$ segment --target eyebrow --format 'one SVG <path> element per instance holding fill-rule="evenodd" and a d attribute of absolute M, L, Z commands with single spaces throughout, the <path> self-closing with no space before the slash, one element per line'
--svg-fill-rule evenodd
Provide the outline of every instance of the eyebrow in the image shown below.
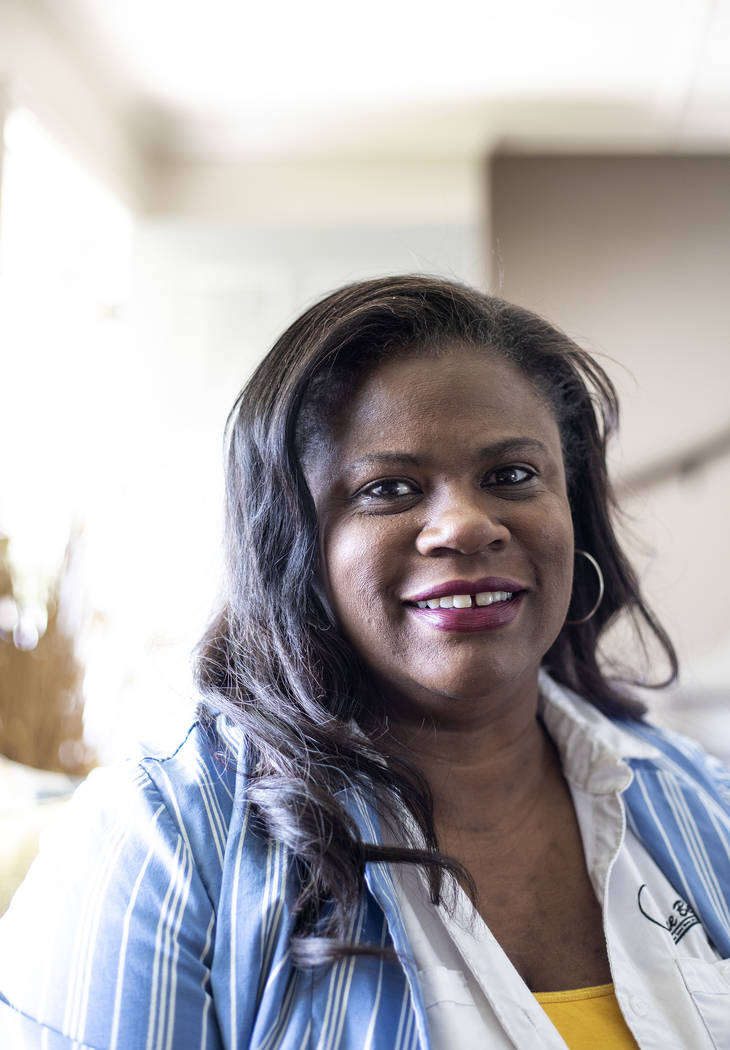
<path fill-rule="evenodd" d="M 546 445 L 538 439 L 525 437 L 516 437 L 494 442 L 481 448 L 478 454 L 480 458 L 488 458 L 505 454 L 517 454 L 521 452 L 538 451 L 546 454 L 549 450 Z M 361 457 L 348 464 L 348 470 L 354 470 L 371 465 L 390 464 L 396 465 L 401 464 L 416 466 L 421 465 L 423 461 L 421 457 L 408 453 L 389 450 L 371 454 Z"/>

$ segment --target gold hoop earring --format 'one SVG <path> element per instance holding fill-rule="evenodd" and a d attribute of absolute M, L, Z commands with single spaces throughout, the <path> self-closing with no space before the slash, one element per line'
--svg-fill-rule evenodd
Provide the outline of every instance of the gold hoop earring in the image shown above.
<path fill-rule="evenodd" d="M 594 615 L 599 607 L 604 597 L 605 587 L 603 573 L 596 559 L 586 551 L 581 549 L 575 549 L 575 554 L 584 556 L 592 566 L 597 574 L 599 586 L 597 598 L 593 606 L 587 615 L 580 619 L 572 620 L 566 620 L 566 624 L 571 626 L 578 625 L 588 622 Z"/>

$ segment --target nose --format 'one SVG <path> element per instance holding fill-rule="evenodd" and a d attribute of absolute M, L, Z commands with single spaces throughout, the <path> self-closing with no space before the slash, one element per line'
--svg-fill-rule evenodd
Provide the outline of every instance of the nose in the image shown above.
<path fill-rule="evenodd" d="M 510 541 L 510 531 L 506 524 L 491 510 L 483 492 L 453 496 L 434 509 L 415 540 L 418 553 L 426 556 L 451 551 L 467 555 L 490 549 L 501 550 Z"/>

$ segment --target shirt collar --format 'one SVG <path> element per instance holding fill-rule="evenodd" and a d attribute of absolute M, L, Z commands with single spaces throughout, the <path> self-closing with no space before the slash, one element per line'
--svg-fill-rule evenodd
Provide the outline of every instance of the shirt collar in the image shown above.
<path fill-rule="evenodd" d="M 554 681 L 546 672 L 541 671 L 539 681 L 540 694 L 539 713 L 560 754 L 564 774 L 567 780 L 577 787 L 598 795 L 625 790 L 631 782 L 633 774 L 627 760 L 655 758 L 660 754 L 657 749 L 609 718 L 592 705 L 570 690 Z"/>

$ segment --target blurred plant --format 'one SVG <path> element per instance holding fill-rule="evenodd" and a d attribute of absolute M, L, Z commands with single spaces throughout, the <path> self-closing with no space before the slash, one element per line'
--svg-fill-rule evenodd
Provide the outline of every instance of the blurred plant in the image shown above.
<path fill-rule="evenodd" d="M 45 608 L 22 609 L 16 599 L 11 567 L 8 538 L 0 535 L 0 753 L 13 760 L 33 767 L 76 775 L 85 775 L 96 763 L 95 755 L 83 739 L 83 667 L 76 654 L 76 638 L 65 613 L 73 583 L 74 563 L 80 537 L 77 531 L 69 540 L 60 571 L 50 587 Z"/>

